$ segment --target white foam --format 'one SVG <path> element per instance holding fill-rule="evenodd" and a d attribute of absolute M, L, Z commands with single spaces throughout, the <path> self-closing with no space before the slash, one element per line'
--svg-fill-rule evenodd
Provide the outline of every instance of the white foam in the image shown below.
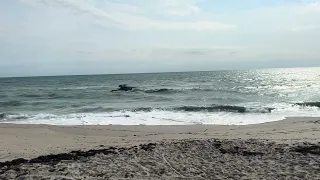
<path fill-rule="evenodd" d="M 281 120 L 287 117 L 299 116 L 312 117 L 320 117 L 320 112 L 319 108 L 314 107 L 303 108 L 296 106 L 287 106 L 284 108 L 279 108 L 269 113 L 243 113 L 215 112 L 185 112 L 163 111 L 157 110 L 149 112 L 138 112 L 122 111 L 107 113 L 80 113 L 64 115 L 42 114 L 28 115 L 28 119 L 16 119 L 13 121 L 6 121 L 11 123 L 28 124 L 41 124 L 64 125 L 107 125 L 111 124 L 126 125 L 179 125 L 202 124 L 227 125 L 240 125 L 257 124 Z"/>

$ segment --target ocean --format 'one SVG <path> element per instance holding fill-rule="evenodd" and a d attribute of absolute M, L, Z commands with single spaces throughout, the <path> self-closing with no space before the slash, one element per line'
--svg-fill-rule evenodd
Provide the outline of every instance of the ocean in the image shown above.
<path fill-rule="evenodd" d="M 179 125 L 202 124 L 237 125 L 255 124 L 274 121 L 294 116 L 320 117 L 320 68 L 290 68 L 286 69 L 270 69 L 202 72 L 157 73 L 137 74 L 99 75 L 64 76 L 0 78 L 0 123 L 7 123 L 70 125 L 107 125 L 111 124 L 132 125 Z M 124 91 L 110 92 L 114 89 L 117 89 L 119 84 L 125 84 L 136 87 L 133 91 Z"/>

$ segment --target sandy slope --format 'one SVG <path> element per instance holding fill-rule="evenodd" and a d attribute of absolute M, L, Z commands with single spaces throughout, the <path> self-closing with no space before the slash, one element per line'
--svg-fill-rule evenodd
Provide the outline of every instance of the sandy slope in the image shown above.
<path fill-rule="evenodd" d="M 35 158 L 31 160 L 22 159 L 0 164 L 0 179 L 39 179 L 43 178 L 68 179 L 192 179 L 308 179 L 320 179 L 320 118 L 291 118 L 283 121 L 247 126 L 203 126 L 199 125 L 189 126 L 73 126 L 69 127 L 38 125 L 22 125 L 0 124 L 0 141 L 2 145 L 0 149 L 2 162 L 16 158 Z M 50 153 L 66 153 L 57 155 L 38 157 Z M 81 150 L 96 149 L 85 152 L 79 151 L 67 153 L 72 150 Z M 156 144 L 147 144 L 151 142 L 156 142 Z M 211 138 L 218 138 L 221 140 L 215 140 Z M 142 143 L 147 145 L 138 146 Z"/>

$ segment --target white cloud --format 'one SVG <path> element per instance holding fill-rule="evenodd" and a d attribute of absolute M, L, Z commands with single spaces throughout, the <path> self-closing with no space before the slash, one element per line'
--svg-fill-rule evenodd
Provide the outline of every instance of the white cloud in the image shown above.
<path fill-rule="evenodd" d="M 103 7 L 104 9 L 110 12 L 115 12 L 132 13 L 143 13 L 143 11 L 140 7 L 133 5 L 120 2 L 116 2 L 105 0 L 103 2 L 102 0 Z"/>
<path fill-rule="evenodd" d="M 302 32 L 309 31 L 320 30 L 320 25 L 307 25 L 305 26 L 299 26 L 292 28 L 292 31 L 295 32 Z"/>
<path fill-rule="evenodd" d="M 211 31 L 216 30 L 222 30 L 231 29 L 235 27 L 234 25 L 221 23 L 222 22 L 204 21 L 199 20 L 197 21 L 178 21 L 162 20 L 152 19 L 137 13 L 138 12 L 143 12 L 139 8 L 131 5 L 119 3 L 111 2 L 107 2 L 109 6 L 111 3 L 113 8 L 109 7 L 107 10 L 98 8 L 93 5 L 90 1 L 78 0 L 24 0 L 22 1 L 37 5 L 41 4 L 45 6 L 57 9 L 71 10 L 75 13 L 80 14 L 84 16 L 89 16 L 93 19 L 91 21 L 107 27 L 115 27 L 124 29 L 139 30 L 146 30 L 150 29 L 159 30 L 207 30 Z M 170 13 L 177 13 L 181 15 L 187 13 L 182 10 L 181 11 L 172 9 Z M 197 7 L 193 7 L 190 4 L 186 7 L 191 6 L 191 11 L 195 11 Z M 172 7 L 178 7 L 179 5 L 176 1 Z M 114 9 L 118 9 L 119 7 L 119 11 Z M 113 9 L 113 11 L 109 10 Z"/>
<path fill-rule="evenodd" d="M 313 3 L 308 3 L 307 5 L 303 7 L 303 12 L 307 13 L 312 12 L 320 12 L 320 2 L 311 2 Z"/>
<path fill-rule="evenodd" d="M 167 8 L 166 13 L 171 15 L 180 16 L 186 16 L 194 14 L 200 12 L 201 9 L 197 6 L 195 4 L 196 1 L 192 0 L 165 0 L 165 8 Z"/>
<path fill-rule="evenodd" d="M 222 14 L 218 15 L 219 19 L 223 19 L 227 22 L 230 22 L 231 24 L 235 24 L 237 28 L 237 32 L 252 33 L 267 33 L 280 34 L 284 32 L 291 31 L 308 31 L 317 29 L 320 25 L 320 2 L 316 3 L 290 3 L 282 4 L 274 6 L 263 6 L 259 8 L 255 8 L 244 11 L 233 13 Z M 211 15 L 211 17 L 217 17 L 217 15 Z M 205 14 L 210 17 L 210 14 Z"/>
<path fill-rule="evenodd" d="M 201 7 L 197 0 L 47 0 L 20 0 L 25 3 L 18 8 L 25 8 L 22 12 L 28 14 L 29 22 L 23 18 L 19 19 L 22 13 L 14 7 L 8 11 L 0 11 L 0 35 L 2 48 L 2 59 L 14 59 L 21 64 L 34 65 L 38 63 L 58 63 L 77 65 L 85 61 L 84 69 L 91 64 L 99 66 L 99 63 L 106 67 L 112 65 L 119 67 L 126 62 L 132 63 L 128 69 L 118 70 L 123 72 L 146 62 L 151 66 L 155 63 L 157 68 L 165 70 L 169 67 L 182 68 L 189 65 L 191 70 L 196 69 L 195 65 L 211 68 L 221 68 L 216 66 L 216 62 L 226 67 L 242 65 L 249 61 L 258 63 L 281 60 L 287 60 L 289 65 L 291 60 L 303 62 L 309 60 L 316 62 L 320 57 L 319 51 L 320 45 L 320 22 L 319 3 L 287 3 L 270 6 L 262 6 L 239 11 L 233 10 L 217 13 L 215 7 Z M 7 19 L 9 23 L 2 23 L 1 19 Z M 172 62 L 177 66 L 170 66 Z M 28 4 L 35 7 L 31 9 Z M 59 65 L 55 69 L 60 70 Z"/>
<path fill-rule="evenodd" d="M 90 56 L 91 61 L 112 61 L 116 59 L 120 61 L 137 62 L 176 62 L 201 61 L 205 61 L 218 62 L 216 61 L 224 62 L 234 60 L 236 59 L 241 60 L 245 60 L 248 56 L 246 49 L 242 47 L 223 46 L 207 47 L 196 47 L 192 46 L 188 47 L 179 46 L 166 46 L 162 47 L 149 47 L 143 48 L 121 49 L 106 49 L 103 51 L 90 52 L 82 53 L 81 56 Z"/>

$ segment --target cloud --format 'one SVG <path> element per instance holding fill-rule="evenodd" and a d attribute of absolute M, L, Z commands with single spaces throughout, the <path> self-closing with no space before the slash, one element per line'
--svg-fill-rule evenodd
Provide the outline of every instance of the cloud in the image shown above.
<path fill-rule="evenodd" d="M 245 48 L 237 47 L 183 47 L 171 47 L 166 47 L 138 48 L 125 50 L 121 49 L 109 49 L 104 51 L 96 52 L 92 53 L 91 59 L 95 59 L 97 61 L 103 61 L 107 62 L 112 61 L 116 59 L 120 61 L 135 62 L 164 62 L 187 63 L 191 61 L 195 62 L 200 61 L 204 62 L 207 61 L 215 62 L 220 61 L 226 62 L 238 58 L 238 60 L 247 58 Z"/>
<path fill-rule="evenodd" d="M 196 1 L 192 0 L 193 1 L 187 0 L 165 0 L 165 3 L 166 13 L 170 15 L 181 16 L 188 16 L 197 13 L 201 11 L 200 7 L 199 7 L 195 5 Z"/>
<path fill-rule="evenodd" d="M 101 2 L 105 10 L 110 12 L 114 11 L 113 12 L 117 11 L 116 12 L 130 13 L 134 14 L 137 13 L 141 13 L 145 12 L 139 7 L 131 4 L 127 4 L 122 2 L 116 2 L 105 0 Z"/>
<path fill-rule="evenodd" d="M 7 66 L 13 63 L 12 67 L 19 65 L 23 67 L 30 67 L 30 74 L 33 67 L 48 67 L 51 73 L 57 74 L 74 73 L 78 74 L 95 72 L 95 68 L 101 69 L 101 73 L 113 72 L 117 73 L 133 71 L 137 72 L 189 70 L 231 68 L 249 65 L 253 67 L 264 66 L 269 67 L 268 62 L 276 66 L 278 61 L 290 65 L 290 60 L 303 63 L 315 62 L 319 64 L 320 32 L 320 3 L 307 0 L 286 1 L 282 3 L 249 0 L 243 1 L 224 1 L 202 0 L 21 0 L 19 1 L 4 1 L 4 5 L 0 6 L 0 60 L 1 67 L 0 73 L 9 68 L 3 68 L 3 63 Z M 73 71 L 77 66 L 81 66 L 77 71 Z M 44 68 L 41 73 L 47 73 Z"/>
<path fill-rule="evenodd" d="M 286 1 L 286 3 L 279 3 L 278 5 L 268 6 L 263 6 L 242 11 L 238 12 L 234 12 L 222 14 L 213 14 L 207 13 L 206 16 L 211 18 L 216 17 L 237 26 L 237 32 L 248 33 L 261 33 L 262 36 L 268 33 L 275 35 L 290 31 L 308 31 L 316 29 L 320 24 L 320 2 L 298 2 Z"/>
<path fill-rule="evenodd" d="M 230 29 L 235 28 L 235 25 L 222 23 L 221 22 L 207 21 L 209 20 L 203 21 L 199 20 L 195 21 L 176 21 L 152 19 L 137 13 L 143 12 L 137 7 L 127 4 L 118 3 L 112 2 L 107 2 L 115 9 L 119 8 L 120 10 L 115 10 L 111 11 L 112 8 L 106 9 L 108 10 L 98 8 L 88 1 L 80 0 L 22 0 L 25 2 L 32 4 L 43 5 L 47 7 L 58 9 L 71 10 L 75 13 L 79 14 L 83 16 L 88 16 L 92 18 L 92 22 L 102 25 L 106 27 L 113 27 L 132 30 L 151 30 L 149 29 L 158 30 L 206 30 L 210 31 L 219 30 L 226 30 Z M 187 9 L 181 10 L 175 9 L 175 8 L 167 10 L 170 13 L 183 15 L 188 14 L 191 12 L 197 11 L 197 7 L 187 4 Z M 170 5 L 174 7 L 178 7 L 175 0 L 175 5 Z"/>
<path fill-rule="evenodd" d="M 313 3 L 308 3 L 305 7 L 304 5 L 303 12 L 307 13 L 314 12 L 320 12 L 320 2 L 311 2 Z"/>
<path fill-rule="evenodd" d="M 299 26 L 292 28 L 292 31 L 294 32 L 298 32 L 313 31 L 320 30 L 320 25 L 307 25 L 305 26 Z"/>

